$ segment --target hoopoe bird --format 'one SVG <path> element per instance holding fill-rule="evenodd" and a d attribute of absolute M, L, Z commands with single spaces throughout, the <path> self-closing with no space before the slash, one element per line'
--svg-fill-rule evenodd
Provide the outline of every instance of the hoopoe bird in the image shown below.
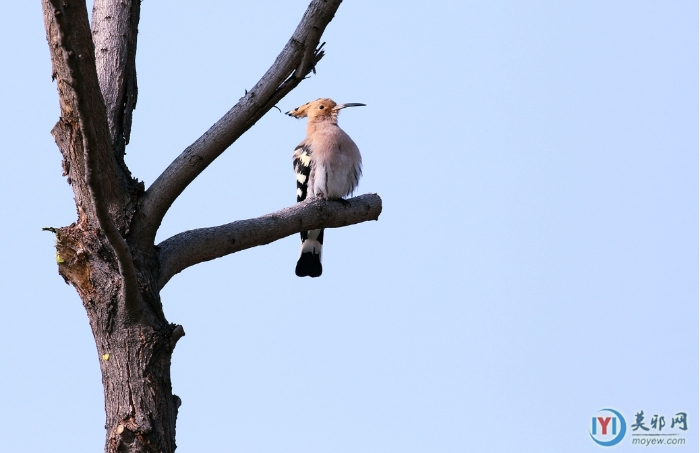
<path fill-rule="evenodd" d="M 356 103 L 336 104 L 332 99 L 320 98 L 285 113 L 296 118 L 308 117 L 306 138 L 296 147 L 293 156 L 293 164 L 297 181 L 297 202 L 301 202 L 309 196 L 344 201 L 343 197 L 351 194 L 357 186 L 362 173 L 362 159 L 357 145 L 338 125 L 338 114 L 340 110 L 347 107 L 363 106 L 366 104 Z M 295 272 L 298 277 L 318 277 L 322 274 L 321 253 L 323 243 L 324 229 L 301 232 L 301 249 Z"/>

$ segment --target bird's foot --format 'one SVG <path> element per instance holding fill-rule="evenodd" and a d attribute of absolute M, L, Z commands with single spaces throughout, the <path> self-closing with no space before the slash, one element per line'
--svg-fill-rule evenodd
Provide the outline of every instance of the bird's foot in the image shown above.
<path fill-rule="evenodd" d="M 351 205 L 352 204 L 348 201 L 342 198 L 337 198 L 339 199 L 334 200 L 340 202 L 345 207 L 347 207 Z"/>

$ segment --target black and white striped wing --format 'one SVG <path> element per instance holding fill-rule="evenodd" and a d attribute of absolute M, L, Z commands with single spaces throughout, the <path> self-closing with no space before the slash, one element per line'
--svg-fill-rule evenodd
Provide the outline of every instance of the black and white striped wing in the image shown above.
<path fill-rule="evenodd" d="M 306 199 L 308 190 L 308 185 L 311 169 L 311 149 L 306 145 L 302 143 L 295 150 L 293 156 L 293 164 L 297 182 L 297 202 L 300 202 Z"/>

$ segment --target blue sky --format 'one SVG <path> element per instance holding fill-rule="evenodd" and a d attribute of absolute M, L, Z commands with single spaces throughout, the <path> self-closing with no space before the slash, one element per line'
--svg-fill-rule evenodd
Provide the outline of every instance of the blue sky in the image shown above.
<path fill-rule="evenodd" d="M 677 452 L 698 452 L 698 4 L 691 1 L 372 2 L 344 1 L 324 37 L 327 53 L 314 75 L 278 104 L 283 112 L 320 96 L 368 106 L 341 112 L 340 123 L 363 152 L 364 174 L 358 193 L 378 192 L 385 205 L 379 221 L 326 232 L 323 277 L 313 280 L 294 277 L 298 236 L 190 268 L 172 279 L 161 294 L 167 319 L 186 328 L 173 357 L 173 391 L 183 399 L 178 422 L 178 451 L 245 452 L 517 452 L 605 451 L 589 438 L 590 419 L 602 408 L 616 408 L 631 425 L 638 411 L 667 417 L 686 411 L 690 423 L 684 446 L 657 446 Z M 0 129 L 4 256 L 0 266 L 5 296 L 0 323 L 0 419 L 7 451 L 101 452 L 104 440 L 103 398 L 96 350 L 79 296 L 57 276 L 52 236 L 40 228 L 68 225 L 76 219 L 71 189 L 61 175 L 60 155 L 49 132 L 60 115 L 38 1 L 8 4 L 2 41 Z M 143 2 L 138 47 L 139 96 L 127 158 L 132 173 L 148 185 L 181 152 L 236 102 L 273 62 L 307 7 L 304 0 L 264 2 Z M 304 134 L 304 124 L 272 110 L 201 175 L 172 207 L 161 228 L 159 241 L 183 230 L 226 223 L 275 211 L 296 201 L 291 153 Z M 630 431 L 614 452 L 636 451 Z"/>

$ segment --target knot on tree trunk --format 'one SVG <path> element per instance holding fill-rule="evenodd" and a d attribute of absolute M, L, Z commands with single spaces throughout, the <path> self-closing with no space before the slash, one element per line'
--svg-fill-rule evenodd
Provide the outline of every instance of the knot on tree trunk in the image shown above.
<path fill-rule="evenodd" d="M 94 290 L 91 280 L 92 269 L 88 257 L 89 244 L 87 244 L 85 231 L 76 224 L 58 229 L 52 229 L 56 235 L 56 260 L 59 269 L 59 273 L 67 283 L 72 284 L 76 289 L 84 301 L 86 296 L 91 294 Z"/>

